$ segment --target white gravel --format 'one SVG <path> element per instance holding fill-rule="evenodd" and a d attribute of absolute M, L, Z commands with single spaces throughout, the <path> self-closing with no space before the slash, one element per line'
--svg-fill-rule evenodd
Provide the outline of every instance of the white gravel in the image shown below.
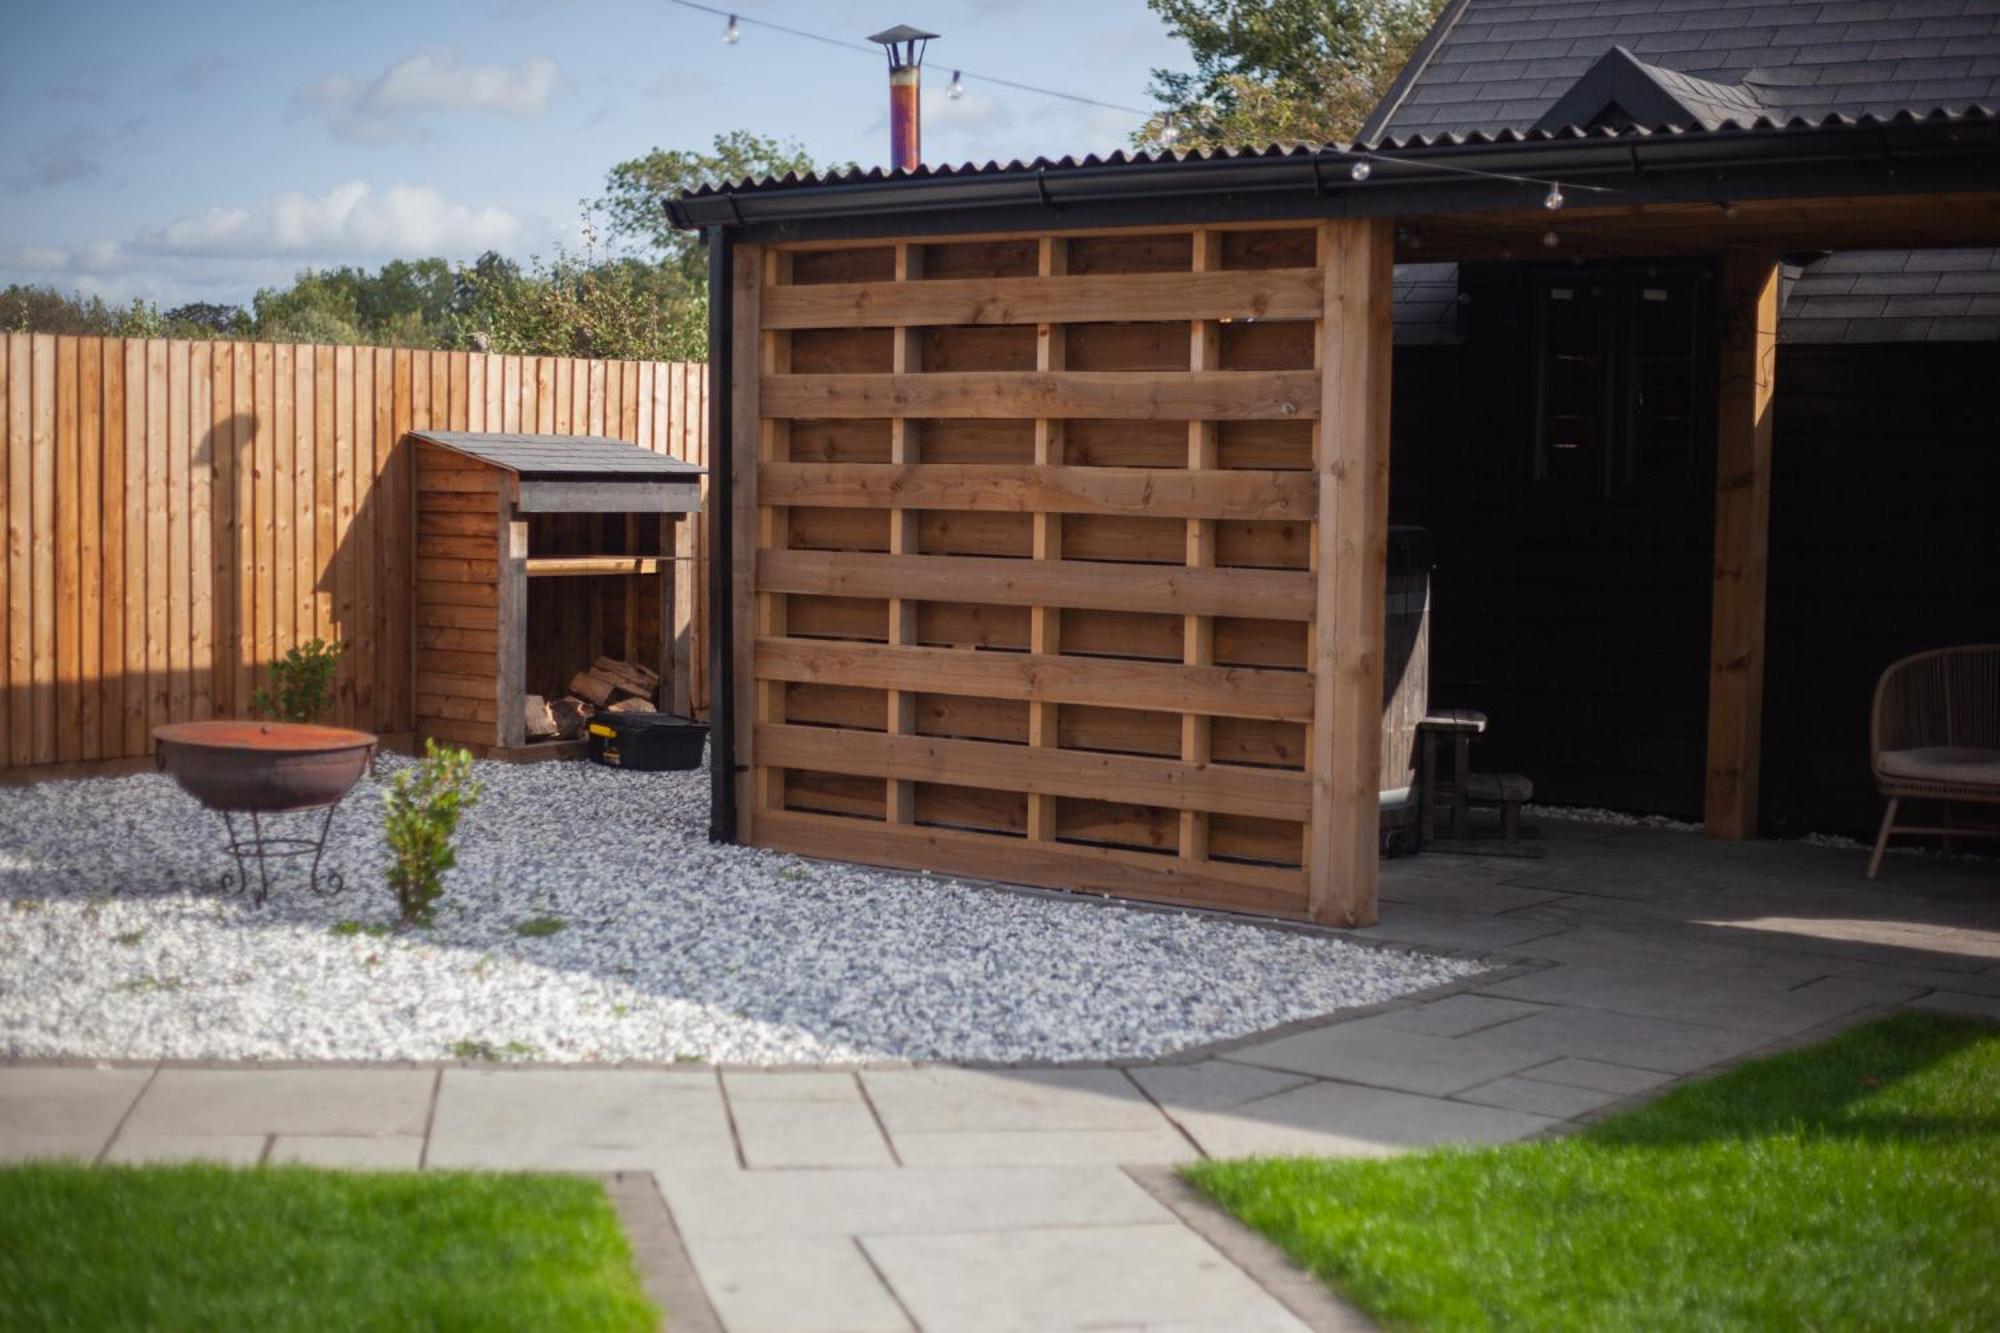
<path fill-rule="evenodd" d="M 50 782 L 0 792 L 0 1055 L 108 1058 L 687 1060 L 770 1064 L 880 1059 L 1063 1060 L 1157 1055 L 1464 977 L 1475 965 L 1211 918 L 1052 899 L 706 842 L 707 773 L 640 775 L 575 763 L 479 764 L 486 795 L 461 828 L 459 863 L 432 928 L 388 931 L 394 902 L 382 879 L 380 785 L 365 778 L 338 812 L 329 857 L 349 886 L 335 897 L 309 895 L 299 869 L 285 869 L 263 908 L 213 887 L 227 863 L 219 821 L 161 775 Z M 560 929 L 526 936 L 516 928 L 539 919 Z"/>

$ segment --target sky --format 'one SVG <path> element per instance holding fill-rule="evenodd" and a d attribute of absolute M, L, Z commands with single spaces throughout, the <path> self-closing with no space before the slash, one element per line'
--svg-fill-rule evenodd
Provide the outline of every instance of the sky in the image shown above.
<path fill-rule="evenodd" d="M 438 255 L 459 262 L 492 248 L 522 260 L 581 245 L 580 203 L 600 194 L 608 167 L 654 148 L 701 148 L 733 128 L 798 139 L 817 160 L 881 164 L 888 144 L 885 60 L 745 24 L 735 45 L 722 41 L 725 19 L 662 0 L 203 0 L 0 0 L 0 284 L 27 281 L 122 301 L 245 303 L 259 286 L 286 285 L 300 268 Z M 744 16 L 857 40 L 902 21 L 939 32 L 925 64 L 924 159 L 931 164 L 1109 150 L 1124 146 L 1141 116 L 995 86 L 982 73 L 1143 109 L 1152 68 L 1186 66 L 1186 53 L 1141 0 L 720 0 Z M 967 69 L 963 98 L 944 96 L 954 66 Z"/>

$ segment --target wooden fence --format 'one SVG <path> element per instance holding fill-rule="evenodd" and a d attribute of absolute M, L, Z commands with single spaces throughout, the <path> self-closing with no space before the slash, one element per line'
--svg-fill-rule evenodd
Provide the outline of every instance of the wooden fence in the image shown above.
<path fill-rule="evenodd" d="M 812 854 L 1353 924 L 1373 919 L 1386 497 L 1388 229 L 1370 221 L 1327 226 L 737 248 L 731 357 L 737 830 L 747 842 Z"/>
<path fill-rule="evenodd" d="M 401 437 L 412 428 L 606 434 L 696 462 L 705 462 L 705 366 L 378 348 L 119 339 L 11 333 L 0 336 L 0 427 L 6 446 L 0 493 L 8 540 L 0 551 L 0 765 L 7 769 L 144 756 L 153 727 L 170 721 L 244 715 L 271 659 L 314 637 L 347 642 L 332 720 L 393 735 L 413 727 L 411 462 Z M 697 523 L 682 525 L 692 591 L 682 631 L 699 639 L 705 604 L 702 534 Z M 694 698 L 706 706 L 706 660 L 695 648 Z"/>

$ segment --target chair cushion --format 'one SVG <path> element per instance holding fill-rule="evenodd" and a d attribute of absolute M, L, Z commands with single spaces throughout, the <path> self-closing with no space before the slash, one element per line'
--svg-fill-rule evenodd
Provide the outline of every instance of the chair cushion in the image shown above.
<path fill-rule="evenodd" d="M 1915 749 L 1884 751 L 1879 758 L 1879 771 L 1886 776 L 1917 781 L 2000 788 L 2000 750 L 1968 747 L 1920 747 Z"/>

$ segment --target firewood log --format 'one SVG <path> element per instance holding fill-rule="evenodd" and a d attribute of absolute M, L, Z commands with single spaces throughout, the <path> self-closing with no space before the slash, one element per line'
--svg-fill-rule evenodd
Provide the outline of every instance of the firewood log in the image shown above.
<path fill-rule="evenodd" d="M 569 688 L 571 692 L 595 705 L 602 706 L 609 703 L 613 694 L 618 689 L 618 682 L 608 677 L 602 676 L 591 669 L 578 673 L 570 679 Z"/>
<path fill-rule="evenodd" d="M 591 674 L 614 682 L 620 688 L 633 695 L 651 699 L 657 687 L 657 677 L 645 672 L 633 664 L 606 657 L 599 657 L 591 667 Z"/>
<path fill-rule="evenodd" d="M 611 704 L 607 711 L 617 713 L 652 713 L 658 711 L 649 700 L 633 696 L 621 699 Z"/>
<path fill-rule="evenodd" d="M 560 732 L 550 706 L 543 696 L 531 693 L 523 699 L 524 727 L 525 736 L 529 738 L 540 738 L 554 736 Z"/>

